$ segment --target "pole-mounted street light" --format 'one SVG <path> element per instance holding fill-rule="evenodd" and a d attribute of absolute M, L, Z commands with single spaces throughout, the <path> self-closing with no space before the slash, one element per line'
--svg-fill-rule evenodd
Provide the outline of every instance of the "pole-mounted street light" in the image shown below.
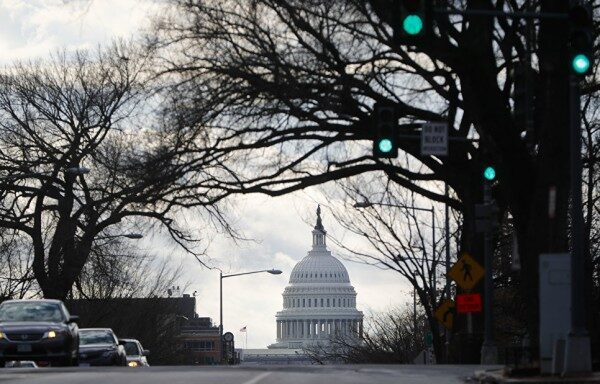
<path fill-rule="evenodd" d="M 85 167 L 72 167 L 65 169 L 65 173 L 67 173 L 73 175 L 81 175 L 86 174 L 90 172 L 90 169 Z"/>
<path fill-rule="evenodd" d="M 222 283 L 224 278 L 234 277 L 239 276 L 251 274 L 262 273 L 266 272 L 267 273 L 275 275 L 278 275 L 282 273 L 282 271 L 277 269 L 263 270 L 254 271 L 246 272 L 224 275 L 220 269 L 216 268 L 220 273 L 220 315 L 219 336 L 219 340 L 221 349 L 220 354 L 222 364 L 224 359 L 223 336 L 223 285 Z"/>

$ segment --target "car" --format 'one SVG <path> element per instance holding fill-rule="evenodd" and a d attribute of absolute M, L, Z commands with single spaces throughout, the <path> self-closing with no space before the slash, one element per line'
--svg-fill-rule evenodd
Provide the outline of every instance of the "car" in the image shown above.
<path fill-rule="evenodd" d="M 149 350 L 143 349 L 141 344 L 138 340 L 134 339 L 120 339 L 123 343 L 125 349 L 127 361 L 127 365 L 132 368 L 141 367 L 145 367 L 149 366 L 146 356 L 150 355 L 149 354 Z"/>
<path fill-rule="evenodd" d="M 24 360 L 22 361 L 12 361 L 6 362 L 6 368 L 38 368 L 38 365 L 33 361 Z"/>
<path fill-rule="evenodd" d="M 81 328 L 79 331 L 79 360 L 80 366 L 127 366 L 127 360 L 125 350 L 122 344 L 114 333 L 112 329 L 108 328 Z"/>
<path fill-rule="evenodd" d="M 6 300 L 0 304 L 0 366 L 4 367 L 7 361 L 19 361 L 28 360 L 49 362 L 53 365 L 76 366 L 78 361 L 78 348 L 79 342 L 78 335 L 77 316 L 71 316 L 61 300 L 40 299 L 38 300 Z"/>

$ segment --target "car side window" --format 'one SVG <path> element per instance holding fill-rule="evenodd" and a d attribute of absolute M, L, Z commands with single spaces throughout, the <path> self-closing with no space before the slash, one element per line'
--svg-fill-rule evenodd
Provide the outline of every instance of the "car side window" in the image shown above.
<path fill-rule="evenodd" d="M 70 318 L 70 314 L 68 310 L 64 304 L 65 303 L 61 303 L 61 306 L 60 304 L 64 317 L 65 315 L 65 320 L 68 320 Z"/>

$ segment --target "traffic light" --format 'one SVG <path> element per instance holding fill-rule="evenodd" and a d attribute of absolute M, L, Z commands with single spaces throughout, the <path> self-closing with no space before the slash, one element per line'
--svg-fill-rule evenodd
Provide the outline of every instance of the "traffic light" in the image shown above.
<path fill-rule="evenodd" d="M 495 168 L 491 166 L 487 166 L 484 170 L 483 175 L 486 180 L 491 182 L 491 181 L 495 180 L 496 176 L 496 172 Z"/>
<path fill-rule="evenodd" d="M 525 134 L 525 138 L 528 146 L 532 146 L 535 140 L 534 136 L 533 117 L 533 109 L 534 99 L 533 94 L 534 72 L 528 64 L 524 63 L 517 63 L 512 71 L 513 89 L 512 97 L 513 99 L 513 116 L 515 123 L 519 130 Z"/>
<path fill-rule="evenodd" d="M 397 139 L 398 135 L 398 119 L 395 110 L 395 106 L 392 104 L 384 104 L 378 103 L 374 106 L 375 128 L 375 136 L 373 144 L 373 156 L 377 158 L 396 158 L 398 155 Z"/>
<path fill-rule="evenodd" d="M 592 16 L 592 12 L 591 7 L 581 4 L 571 7 L 569 14 L 570 27 L 569 44 L 569 57 L 571 70 L 578 75 L 584 76 L 590 73 L 593 65 L 593 54 L 594 38 Z"/>
<path fill-rule="evenodd" d="M 431 0 L 397 0 L 396 7 L 393 13 L 394 21 L 394 38 L 399 44 L 415 42 L 419 38 L 426 34 L 430 22 L 429 17 L 431 6 Z"/>

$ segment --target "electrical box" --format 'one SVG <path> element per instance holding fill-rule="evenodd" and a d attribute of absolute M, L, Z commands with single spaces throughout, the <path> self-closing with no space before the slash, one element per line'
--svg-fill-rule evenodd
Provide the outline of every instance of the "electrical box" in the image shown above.
<path fill-rule="evenodd" d="M 552 373 L 556 370 L 561 370 L 564 357 L 564 342 L 569 331 L 571 320 L 571 255 L 567 253 L 559 253 L 555 254 L 541 254 L 539 258 L 539 290 L 540 319 L 539 323 L 540 361 L 541 374 Z"/>

